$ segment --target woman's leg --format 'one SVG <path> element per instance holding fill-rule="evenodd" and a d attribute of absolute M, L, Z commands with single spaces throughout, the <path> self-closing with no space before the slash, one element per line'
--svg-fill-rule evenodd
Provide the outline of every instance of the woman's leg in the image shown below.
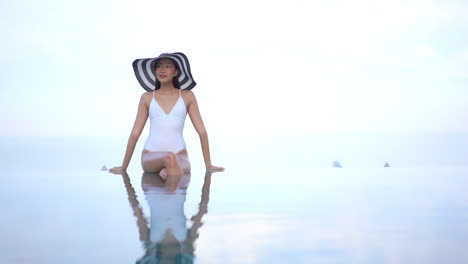
<path fill-rule="evenodd" d="M 177 187 L 183 174 L 190 172 L 190 165 L 187 152 L 186 150 L 182 150 L 176 154 L 169 152 L 157 152 L 143 151 L 142 156 L 142 167 L 145 172 L 158 172 L 161 177 L 166 180 L 166 184 L 169 186 L 173 186 Z"/>
<path fill-rule="evenodd" d="M 181 150 L 183 151 L 179 151 L 176 155 L 177 160 L 183 172 L 183 174 L 187 174 L 190 173 L 191 168 L 187 151 L 185 150 Z M 164 179 L 166 179 L 167 175 L 167 170 L 164 168 L 160 170 L 159 175 Z"/>
<path fill-rule="evenodd" d="M 167 175 L 171 175 L 178 176 L 182 174 L 182 170 L 178 163 L 176 154 L 169 152 L 150 152 L 144 151 L 142 154 L 142 167 L 145 172 L 160 172 L 164 168 L 166 169 Z"/>
<path fill-rule="evenodd" d="M 189 160 L 188 154 L 186 150 L 181 150 L 183 151 L 178 152 L 176 156 L 180 166 L 184 174 L 189 173 L 190 173 L 191 167 Z"/>

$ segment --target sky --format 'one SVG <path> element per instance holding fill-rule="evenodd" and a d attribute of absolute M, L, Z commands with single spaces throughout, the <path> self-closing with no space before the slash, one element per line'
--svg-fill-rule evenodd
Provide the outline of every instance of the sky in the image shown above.
<path fill-rule="evenodd" d="M 131 65 L 133 59 L 154 57 L 164 52 L 183 52 L 188 56 L 197 85 L 194 89 L 208 132 L 226 135 L 246 135 L 347 132 L 468 132 L 468 17 L 468 1 L 372 1 L 368 0 L 304 1 L 295 0 L 285 1 L 241 0 L 228 2 L 207 0 L 189 1 L 132 1 L 88 0 L 76 1 L 48 0 L 42 1 L 20 0 L 0 2 L 0 24 L 3 40 L 0 44 L 0 121 L 3 127 L 0 136 L 125 136 L 129 134 L 134 121 L 140 96 L 144 91 L 135 78 Z"/>

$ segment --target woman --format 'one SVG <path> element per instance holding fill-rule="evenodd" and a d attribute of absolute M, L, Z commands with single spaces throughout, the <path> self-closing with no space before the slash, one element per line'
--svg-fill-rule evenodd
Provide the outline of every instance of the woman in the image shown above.
<path fill-rule="evenodd" d="M 141 159 L 143 170 L 147 172 L 157 172 L 168 184 L 173 183 L 177 185 L 183 173 L 191 170 L 183 135 L 183 130 L 185 118 L 188 113 L 196 131 L 199 135 L 206 169 L 210 171 L 220 171 L 224 168 L 212 165 L 209 150 L 208 136 L 200 114 L 195 96 L 191 90 L 196 84 L 192 77 L 188 60 L 184 54 L 178 53 L 165 53 L 155 58 L 143 59 L 138 59 L 133 62 L 133 66 L 136 77 L 144 89 L 148 91 L 141 96 L 136 119 L 128 141 L 126 152 L 122 166 L 110 169 L 111 172 L 118 173 L 125 172 L 132 156 L 138 139 L 145 125 L 147 118 L 150 117 L 150 133 L 143 150 Z"/>

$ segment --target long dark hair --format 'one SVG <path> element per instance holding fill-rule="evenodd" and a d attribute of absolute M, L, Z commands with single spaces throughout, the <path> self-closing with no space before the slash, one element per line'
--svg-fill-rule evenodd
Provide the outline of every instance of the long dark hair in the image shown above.
<path fill-rule="evenodd" d="M 180 89 L 180 85 L 178 79 L 178 78 L 180 74 L 179 67 L 177 63 L 172 59 L 169 58 L 165 58 L 171 60 L 174 65 L 175 69 L 179 72 L 178 73 L 172 80 L 173 84 L 175 88 Z M 160 89 L 161 85 L 161 84 L 158 80 L 156 76 L 155 78 L 155 90 L 156 90 Z M 155 73 L 156 66 L 158 62 L 159 61 L 155 61 L 154 66 L 155 64 L 153 71 Z"/>

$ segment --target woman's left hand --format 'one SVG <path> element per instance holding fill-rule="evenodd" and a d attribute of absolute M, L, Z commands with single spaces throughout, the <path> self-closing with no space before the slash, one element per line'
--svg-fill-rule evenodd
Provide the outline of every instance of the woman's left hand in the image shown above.
<path fill-rule="evenodd" d="M 224 168 L 222 167 L 220 167 L 212 165 L 211 166 L 207 166 L 207 171 L 214 172 L 224 171 Z"/>

